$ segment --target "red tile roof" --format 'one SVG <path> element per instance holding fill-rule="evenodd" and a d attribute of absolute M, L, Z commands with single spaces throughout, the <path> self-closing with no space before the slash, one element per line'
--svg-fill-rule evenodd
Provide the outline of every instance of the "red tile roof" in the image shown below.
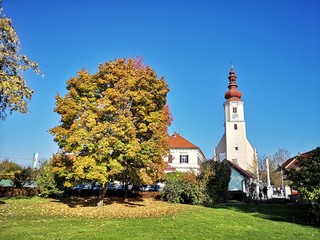
<path fill-rule="evenodd" d="M 169 143 L 170 149 L 178 148 L 191 149 L 199 149 L 199 147 L 198 147 L 187 140 L 175 132 L 174 133 L 172 136 L 169 136 Z"/>

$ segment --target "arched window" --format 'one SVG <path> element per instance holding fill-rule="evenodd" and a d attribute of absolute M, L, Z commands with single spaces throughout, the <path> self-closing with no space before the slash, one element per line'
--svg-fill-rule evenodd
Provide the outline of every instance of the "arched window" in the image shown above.
<path fill-rule="evenodd" d="M 234 130 L 237 130 L 238 128 L 237 124 L 234 124 Z"/>

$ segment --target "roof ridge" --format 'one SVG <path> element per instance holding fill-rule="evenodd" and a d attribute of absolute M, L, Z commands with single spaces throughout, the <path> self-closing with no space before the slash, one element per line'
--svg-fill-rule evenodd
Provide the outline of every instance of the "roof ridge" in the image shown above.
<path fill-rule="evenodd" d="M 175 132 L 174 133 L 172 136 L 169 136 L 169 144 L 170 148 L 188 148 L 199 149 L 199 147 L 195 145 L 186 139 L 182 137 L 182 136 Z"/>

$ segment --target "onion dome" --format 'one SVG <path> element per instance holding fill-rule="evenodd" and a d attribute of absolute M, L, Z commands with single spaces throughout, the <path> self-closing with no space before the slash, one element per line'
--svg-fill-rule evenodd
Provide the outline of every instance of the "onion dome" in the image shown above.
<path fill-rule="evenodd" d="M 225 99 L 228 101 L 241 101 L 241 99 L 242 93 L 237 89 L 238 85 L 237 86 L 236 79 L 237 77 L 233 68 L 230 69 L 228 80 L 229 78 L 229 84 L 228 86 L 229 90 L 225 93 Z"/>

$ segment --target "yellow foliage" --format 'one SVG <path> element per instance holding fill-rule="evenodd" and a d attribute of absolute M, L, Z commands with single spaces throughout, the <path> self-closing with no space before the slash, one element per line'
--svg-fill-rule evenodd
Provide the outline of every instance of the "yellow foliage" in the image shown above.
<path fill-rule="evenodd" d="M 55 127 L 50 130 L 63 153 L 74 153 L 74 159 L 70 161 L 62 157 L 56 163 L 53 169 L 61 175 L 68 176 L 69 179 L 85 179 L 103 183 L 114 176 L 127 178 L 133 177 L 144 183 L 151 183 L 162 175 L 164 167 L 162 156 L 168 152 L 167 140 L 168 136 L 167 129 L 171 121 L 170 111 L 166 105 L 166 95 L 169 89 L 163 77 L 159 79 L 151 67 L 143 65 L 142 60 L 128 59 L 119 59 L 99 65 L 99 71 L 95 74 L 91 74 L 83 70 L 79 71 L 77 76 L 71 78 L 67 83 L 68 93 L 63 97 L 58 95 L 55 110 L 61 117 L 61 125 Z M 69 164 L 64 164 L 65 160 Z"/>

